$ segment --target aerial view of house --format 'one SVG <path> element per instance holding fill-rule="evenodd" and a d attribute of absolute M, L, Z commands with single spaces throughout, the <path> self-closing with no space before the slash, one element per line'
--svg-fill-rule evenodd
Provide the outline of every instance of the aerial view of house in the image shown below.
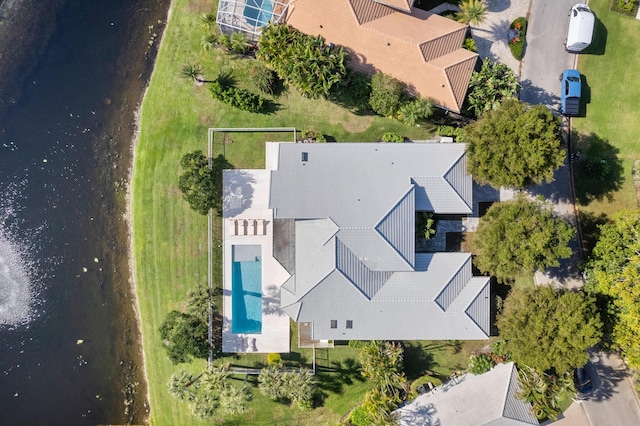
<path fill-rule="evenodd" d="M 469 26 L 413 7 L 414 0 L 391 0 L 384 2 L 373 0 L 326 0 L 321 2 L 310 0 L 299 0 L 291 2 L 248 2 L 232 0 L 224 0 L 219 3 L 217 22 L 222 32 L 242 31 L 254 38 L 268 22 L 285 23 L 309 35 L 322 35 L 328 43 L 342 45 L 351 55 L 350 65 L 354 70 L 367 73 L 382 72 L 390 75 L 405 83 L 410 93 L 431 99 L 439 107 L 460 113 L 467 92 L 469 81 L 478 57 L 476 53 L 462 48 Z"/>
<path fill-rule="evenodd" d="M 416 211 L 426 211 L 441 215 L 465 216 L 473 213 L 472 178 L 466 173 L 465 144 L 416 143 L 394 144 L 368 143 L 314 144 L 288 143 L 269 143 L 267 149 L 267 170 L 224 170 L 224 274 L 225 302 L 224 351 L 273 351 L 274 339 L 271 335 L 288 336 L 289 318 L 306 326 L 311 340 L 487 339 L 489 334 L 489 277 L 472 277 L 471 254 L 458 252 L 416 252 Z M 252 266 L 262 262 L 262 283 L 250 291 L 249 274 L 237 266 L 245 260 Z M 279 342 L 280 353 L 288 351 L 289 340 Z M 256 327 L 238 328 L 234 324 L 248 322 Z M 260 290 L 270 298 L 260 301 Z"/>

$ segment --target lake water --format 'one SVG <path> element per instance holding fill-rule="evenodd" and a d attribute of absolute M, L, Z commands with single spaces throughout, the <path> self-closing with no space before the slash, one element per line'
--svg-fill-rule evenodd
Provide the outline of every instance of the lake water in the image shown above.
<path fill-rule="evenodd" d="M 147 391 L 143 376 L 140 341 L 129 272 L 127 229 L 125 218 L 126 185 L 131 161 L 131 142 L 134 131 L 134 114 L 152 71 L 153 61 L 167 15 L 169 0 L 47 0 L 3 0 L 0 5 L 0 424 L 103 424 L 144 423 L 147 417 Z"/>

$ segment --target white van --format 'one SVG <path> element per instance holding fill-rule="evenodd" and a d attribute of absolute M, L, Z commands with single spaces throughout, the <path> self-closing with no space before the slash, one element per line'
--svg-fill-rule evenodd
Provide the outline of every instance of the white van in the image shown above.
<path fill-rule="evenodd" d="M 565 43 L 565 50 L 572 53 L 578 53 L 588 47 L 592 41 L 595 18 L 589 7 L 585 4 L 576 4 L 571 9 L 569 15 L 570 16 L 568 34 Z"/>

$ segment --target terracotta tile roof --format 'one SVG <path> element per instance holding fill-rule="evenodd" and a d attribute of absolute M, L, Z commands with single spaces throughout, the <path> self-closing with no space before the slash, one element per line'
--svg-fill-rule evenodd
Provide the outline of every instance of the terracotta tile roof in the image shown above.
<path fill-rule="evenodd" d="M 470 77 L 478 55 L 461 48 L 466 32 L 466 26 L 449 19 L 411 7 L 411 15 L 400 12 L 371 0 L 295 0 L 290 3 L 286 22 L 301 31 L 313 35 L 321 35 L 329 42 L 342 45 L 351 55 L 351 66 L 356 70 L 371 74 L 380 71 L 391 75 L 406 83 L 411 93 L 431 98 L 438 106 L 459 112 L 467 90 Z M 406 0 L 393 0 L 397 2 Z"/>
<path fill-rule="evenodd" d="M 408 12 L 410 12 L 413 5 L 413 0 L 374 0 L 379 3 L 380 3 Z"/>

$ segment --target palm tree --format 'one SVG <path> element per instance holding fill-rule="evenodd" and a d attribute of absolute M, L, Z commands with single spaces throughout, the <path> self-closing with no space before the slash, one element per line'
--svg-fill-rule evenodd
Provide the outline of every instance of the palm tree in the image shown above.
<path fill-rule="evenodd" d="M 169 384 L 169 393 L 176 398 L 183 400 L 193 401 L 196 397 L 196 392 L 199 386 L 197 381 L 200 376 L 195 378 L 184 370 L 181 371 L 171 376 Z"/>
<path fill-rule="evenodd" d="M 272 365 L 262 369 L 258 378 L 259 383 L 258 387 L 261 393 L 273 400 L 277 400 L 283 397 L 283 378 L 276 365 Z"/>
<path fill-rule="evenodd" d="M 210 13 L 204 13 L 200 16 L 200 20 L 203 28 L 206 32 L 210 31 L 212 26 L 216 23 L 216 17 L 214 14 Z"/>
<path fill-rule="evenodd" d="M 201 45 L 205 51 L 209 51 L 213 49 L 215 47 L 218 40 L 218 36 L 216 34 L 210 33 L 211 34 L 204 35 L 201 39 Z"/>
<path fill-rule="evenodd" d="M 360 355 L 362 370 L 362 376 L 370 379 L 376 389 L 387 395 L 399 398 L 399 390 L 404 388 L 406 381 L 402 368 L 403 350 L 401 346 L 388 342 L 376 341 L 372 341 L 364 347 Z"/>
<path fill-rule="evenodd" d="M 398 110 L 399 119 L 404 123 L 413 126 L 419 121 L 417 120 L 425 119 L 429 117 L 433 114 L 434 110 L 433 102 L 429 99 L 422 98 L 418 98 L 404 105 Z"/>
<path fill-rule="evenodd" d="M 187 313 L 195 316 L 206 321 L 208 319 L 212 304 L 214 295 L 214 289 L 206 286 L 207 285 L 200 285 L 194 290 L 188 292 L 187 297 L 188 297 L 187 304 Z"/>
<path fill-rule="evenodd" d="M 461 11 L 457 14 L 457 18 L 459 22 L 466 24 L 470 24 L 477 25 L 481 24 L 486 18 L 486 13 L 488 9 L 485 3 L 481 0 L 464 0 L 460 5 Z"/>
<path fill-rule="evenodd" d="M 250 49 L 251 45 L 245 33 L 239 31 L 231 34 L 230 39 L 230 50 L 235 53 L 239 54 L 243 54 Z"/>
<path fill-rule="evenodd" d="M 197 63 L 188 63 L 182 66 L 180 73 L 182 76 L 193 81 L 197 83 L 201 83 L 203 82 L 202 78 L 202 74 L 204 71 L 201 65 Z"/>

